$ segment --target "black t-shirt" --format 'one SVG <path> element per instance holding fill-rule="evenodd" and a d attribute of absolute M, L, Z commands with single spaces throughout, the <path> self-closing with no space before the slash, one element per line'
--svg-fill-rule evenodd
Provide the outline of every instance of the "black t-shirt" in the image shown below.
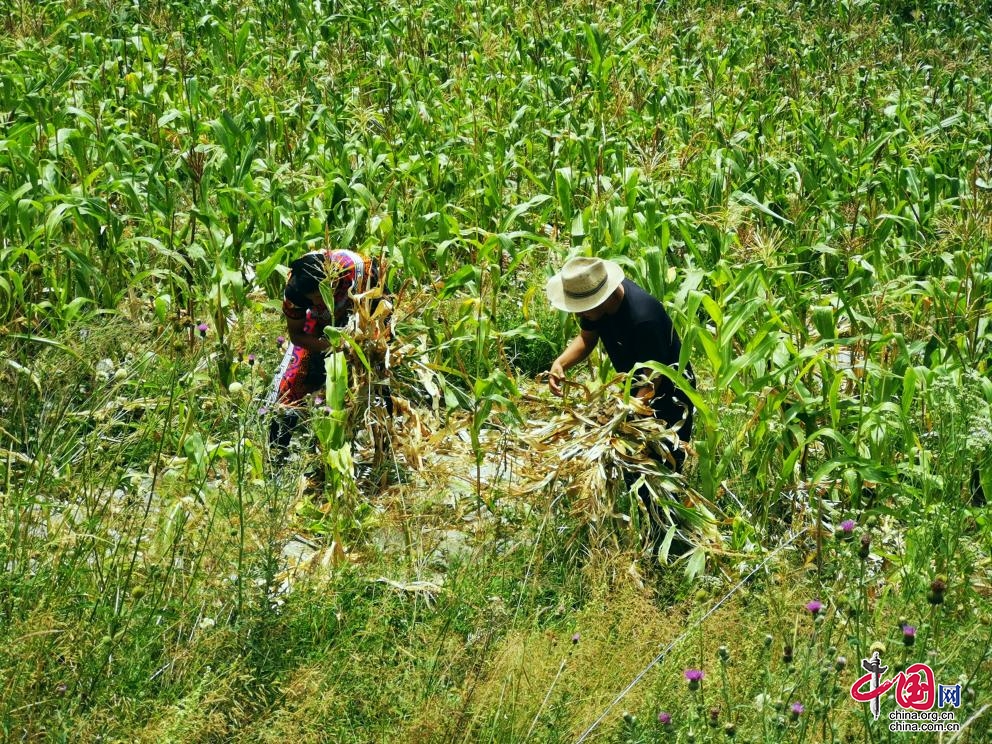
<path fill-rule="evenodd" d="M 637 365 L 650 361 L 677 367 L 681 350 L 681 342 L 669 316 L 660 302 L 629 279 L 624 279 L 622 285 L 624 289 L 624 297 L 617 311 L 611 315 L 607 314 L 595 321 L 579 318 L 580 329 L 597 332 L 613 366 L 618 372 L 625 373 L 636 369 Z M 691 403 L 667 378 L 658 377 L 655 381 L 656 393 L 653 405 L 656 410 L 662 410 L 673 395 L 692 410 Z M 690 382 L 695 383 L 691 365 L 687 365 L 685 373 Z"/>

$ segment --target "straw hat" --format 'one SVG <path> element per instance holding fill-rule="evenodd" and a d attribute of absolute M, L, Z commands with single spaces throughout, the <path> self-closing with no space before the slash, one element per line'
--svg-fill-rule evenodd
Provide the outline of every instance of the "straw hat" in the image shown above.
<path fill-rule="evenodd" d="M 581 256 L 573 258 L 566 262 L 559 273 L 549 279 L 546 286 L 546 292 L 549 302 L 558 309 L 573 313 L 583 312 L 596 307 L 606 301 L 624 279 L 623 269 L 613 261 Z"/>

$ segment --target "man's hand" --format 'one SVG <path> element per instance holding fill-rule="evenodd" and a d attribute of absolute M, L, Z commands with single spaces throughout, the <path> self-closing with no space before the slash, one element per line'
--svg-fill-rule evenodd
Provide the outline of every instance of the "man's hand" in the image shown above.
<path fill-rule="evenodd" d="M 642 401 L 649 404 L 655 395 L 655 387 L 653 383 L 648 383 L 635 391 L 634 395 Z"/>
<path fill-rule="evenodd" d="M 596 345 L 598 338 L 598 332 L 582 330 L 569 344 L 566 348 L 552 364 L 549 373 L 549 387 L 554 395 L 561 397 L 565 378 L 565 372 L 586 359 Z"/>
<path fill-rule="evenodd" d="M 560 361 L 556 360 L 551 365 L 548 379 L 551 392 L 555 395 L 561 397 L 562 395 L 562 384 L 565 378 L 565 371 Z"/>

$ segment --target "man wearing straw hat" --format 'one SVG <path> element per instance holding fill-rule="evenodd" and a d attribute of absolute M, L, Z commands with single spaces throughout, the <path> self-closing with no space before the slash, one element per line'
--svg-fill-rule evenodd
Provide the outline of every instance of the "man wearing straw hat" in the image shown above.
<path fill-rule="evenodd" d="M 681 342 L 669 316 L 660 302 L 624 275 L 622 268 L 614 262 L 598 258 L 579 256 L 567 261 L 559 273 L 549 279 L 546 290 L 549 301 L 557 308 L 577 315 L 580 332 L 551 365 L 549 383 L 552 393 L 560 396 L 567 371 L 587 358 L 601 340 L 614 368 L 620 373 L 636 372 L 644 362 L 656 362 L 678 368 Z M 675 472 L 680 472 L 687 456 L 682 444 L 690 440 L 693 423 L 693 407 L 687 396 L 666 377 L 657 377 L 651 385 L 633 388 L 636 394 L 650 402 L 655 416 L 673 427 L 682 422 L 677 431 L 679 442 L 662 444 L 669 451 L 663 461 Z M 695 386 L 691 365 L 687 365 L 683 375 Z"/>

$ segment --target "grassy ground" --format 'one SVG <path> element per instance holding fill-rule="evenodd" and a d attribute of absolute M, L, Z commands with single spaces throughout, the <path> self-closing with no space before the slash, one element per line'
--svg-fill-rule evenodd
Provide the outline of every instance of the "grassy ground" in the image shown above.
<path fill-rule="evenodd" d="M 965 711 L 982 711 L 989 639 L 987 534 L 981 511 L 932 509 L 938 520 L 889 506 L 866 515 L 850 537 L 822 535 L 822 567 L 816 562 L 815 498 L 794 493 L 787 516 L 793 526 L 764 547 L 799 533 L 798 539 L 770 557 L 754 543 L 731 549 L 736 519 L 722 525 L 723 539 L 707 544 L 707 574 L 689 583 L 679 565 L 654 565 L 621 520 L 591 525 L 564 481 L 521 498 L 506 489 L 535 476 L 522 445 L 505 439 L 498 453 L 518 463 L 499 472 L 498 458 L 489 461 L 486 494 L 500 518 L 479 516 L 471 446 L 456 434 L 469 426 L 457 413 L 444 424 L 423 408 L 415 445 L 425 458 L 422 473 L 409 466 L 400 482 L 368 494 L 338 552 L 320 533 L 321 513 L 297 490 L 302 461 L 276 472 L 254 454 L 263 449 L 264 429 L 256 398 L 219 390 L 198 347 L 178 352 L 166 343 L 166 356 L 124 363 L 105 380 L 71 376 L 89 369 L 58 349 L 42 350 L 36 370 L 57 369 L 62 382 L 46 399 L 51 414 L 39 413 L 38 439 L 76 451 L 71 469 L 38 462 L 7 490 L 9 549 L 5 589 L 5 723 L 11 739 L 347 741 L 573 741 L 605 711 L 610 711 L 591 739 L 649 741 L 675 736 L 724 737 L 730 725 L 742 740 L 863 740 L 879 733 L 847 692 L 871 643 L 882 642 L 890 665 L 929 661 L 946 684 L 966 680 Z M 928 603 L 930 577 L 912 571 L 939 540 L 954 539 L 953 576 L 942 605 Z M 259 350 L 245 389 L 262 388 L 276 317 L 244 323 L 246 348 Z M 100 358 L 105 344 L 118 344 L 124 324 L 113 321 L 89 331 L 75 349 L 84 358 Z M 283 546 L 302 533 L 317 551 L 294 572 Z M 160 452 L 161 431 L 186 431 L 178 456 Z M 554 404 L 535 388 L 530 416 L 548 415 Z M 683 670 L 704 669 L 703 690 L 689 693 Z M 156 349 L 155 338 L 131 331 L 135 351 Z M 900 622 L 916 627 L 915 646 L 905 647 Z M 613 698 L 646 669 L 644 679 L 614 706 Z M 804 606 L 814 597 L 825 604 L 816 617 Z M 866 535 L 873 535 L 869 558 L 859 556 Z M 673 724 L 657 723 L 661 711 L 671 712 Z M 45 484 L 32 495 L 19 483 Z M 411 433 L 400 430 L 396 450 Z"/>

